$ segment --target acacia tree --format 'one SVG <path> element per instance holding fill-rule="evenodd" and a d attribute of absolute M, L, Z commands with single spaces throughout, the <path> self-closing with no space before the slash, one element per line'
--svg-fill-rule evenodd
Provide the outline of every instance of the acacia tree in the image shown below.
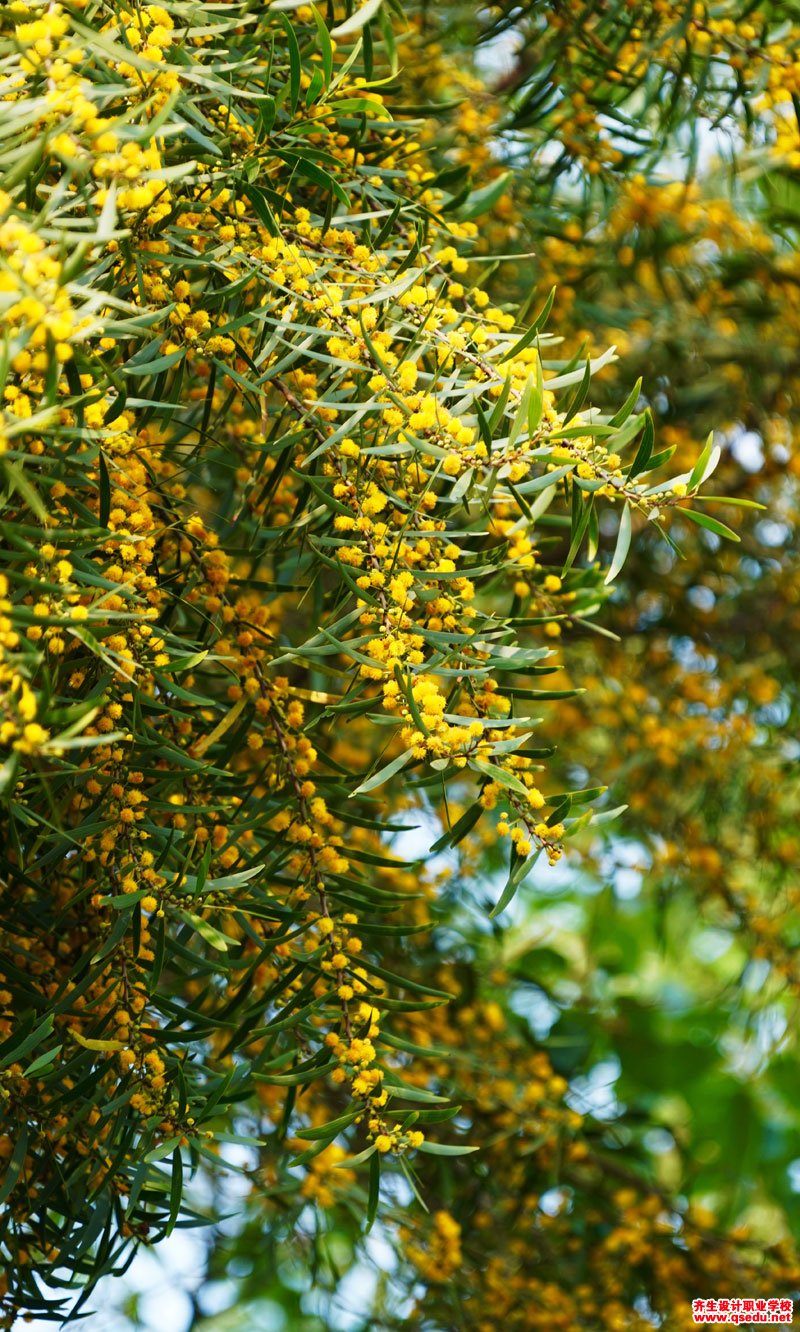
<path fill-rule="evenodd" d="M 299 1288 L 331 1293 L 375 1225 L 394 1247 L 398 1269 L 364 1312 L 365 1327 L 689 1327 L 694 1296 L 786 1297 L 798 1281 L 785 1224 L 793 1127 L 788 1056 L 762 1064 L 795 988 L 791 756 L 795 481 L 792 466 L 797 138 L 792 7 L 538 3 L 476 12 L 452 6 L 85 3 L 7 5 L 2 15 L 3 585 L 3 890 L 0 1043 L 6 1315 L 81 1312 L 97 1281 L 178 1227 L 209 1226 L 209 1275 L 243 1271 L 242 1298 L 279 1297 L 298 1327 L 328 1326 L 303 1309 Z M 743 473 L 730 449 L 746 430 L 773 446 L 764 467 Z M 647 883 L 636 903 L 614 904 L 619 861 Z M 747 527 L 745 558 L 728 540 L 754 503 L 771 511 Z M 232 1170 L 239 1172 L 236 1230 L 220 1226 Z M 598 1097 L 596 1069 L 617 1067 L 617 1100 Z M 511 68 L 478 56 L 513 37 Z M 741 1136 L 752 1144 L 736 1179 L 724 1178 Z M 771 614 L 753 653 L 751 624 L 768 597 Z M 772 1211 L 749 1229 L 739 1224 L 753 1200 Z M 724 476 L 723 500 L 706 494 L 716 466 Z"/>

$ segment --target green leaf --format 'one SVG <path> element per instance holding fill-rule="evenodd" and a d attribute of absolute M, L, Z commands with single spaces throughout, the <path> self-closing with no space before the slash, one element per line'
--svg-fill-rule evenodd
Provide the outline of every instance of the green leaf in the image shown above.
<path fill-rule="evenodd" d="M 572 472 L 578 463 L 578 458 L 575 461 L 528 481 L 516 484 L 515 491 L 525 496 L 543 491 L 555 486 L 561 480 Z"/>
<path fill-rule="evenodd" d="M 515 896 L 524 879 L 536 863 L 540 854 L 540 848 L 528 857 L 518 857 L 518 863 L 514 864 L 512 859 L 512 865 L 507 882 L 499 899 L 489 913 L 489 918 L 494 919 L 503 912 Z"/>
<path fill-rule="evenodd" d="M 714 447 L 713 442 L 714 434 L 711 430 L 704 447 L 688 479 L 688 488 L 691 492 L 713 473 L 721 455 L 721 450 L 718 446 Z"/>
<path fill-rule="evenodd" d="M 632 529 L 631 506 L 625 502 L 621 511 L 615 548 L 612 560 L 604 580 L 605 585 L 609 584 L 617 577 L 625 562 L 630 546 Z"/>
<path fill-rule="evenodd" d="M 348 19 L 331 30 L 331 35 L 338 39 L 360 32 L 378 13 L 384 0 L 365 0 L 364 4 L 359 7 Z"/>
<path fill-rule="evenodd" d="M 23 1077 L 28 1078 L 36 1077 L 50 1064 L 55 1060 L 63 1047 L 64 1046 L 60 1043 L 33 1061 L 23 1072 Z"/>
<path fill-rule="evenodd" d="M 404 768 L 413 756 L 413 751 L 409 749 L 399 755 L 364 781 L 354 790 L 350 794 L 350 798 L 367 793 L 382 785 Z"/>
<path fill-rule="evenodd" d="M 639 447 L 628 472 L 628 477 L 631 479 L 646 470 L 652 454 L 655 437 L 654 425 L 651 413 L 648 408 L 645 414 L 643 432 Z"/>
<path fill-rule="evenodd" d="M 129 376 L 142 376 L 156 374 L 177 364 L 183 360 L 186 354 L 186 348 L 181 348 L 176 351 L 159 356 L 152 360 L 144 362 L 130 362 L 122 367 L 123 373 Z"/>
<path fill-rule="evenodd" d="M 52 1033 L 54 1022 L 54 1015 L 51 1011 L 45 1017 L 41 1023 L 15 1045 L 11 1044 L 13 1037 L 0 1049 L 0 1069 L 3 1069 L 16 1062 Z"/>
<path fill-rule="evenodd" d="M 522 796 L 527 799 L 528 789 L 521 780 L 506 770 L 498 764 L 494 764 L 482 759 L 469 759 L 469 766 L 473 769 L 488 777 L 491 781 L 496 782 Z"/>
<path fill-rule="evenodd" d="M 473 220 L 490 211 L 506 191 L 509 183 L 513 176 L 513 172 L 507 171 L 488 184 L 471 192 L 466 201 L 459 211 L 460 220 Z"/>
<path fill-rule="evenodd" d="M 166 1229 L 166 1235 L 172 1234 L 179 1217 L 183 1190 L 183 1164 L 180 1146 L 176 1146 L 173 1153 L 171 1168 L 170 1197 L 170 1205 L 169 1216 Z"/>
<path fill-rule="evenodd" d="M 423 1088 L 407 1086 L 398 1082 L 387 1080 L 382 1084 L 388 1095 L 402 1099 L 428 1104 L 446 1104 L 449 1098 L 437 1095 Z"/>
<path fill-rule="evenodd" d="M 102 450 L 98 456 L 99 482 L 99 514 L 98 519 L 100 527 L 107 528 L 110 509 L 111 490 L 108 469 Z"/>
<path fill-rule="evenodd" d="M 297 1130 L 293 1136 L 301 1139 L 315 1141 L 322 1138 L 331 1140 L 337 1136 L 339 1132 L 351 1124 L 358 1115 L 358 1110 L 354 1110 L 321 1126 Z"/>
<path fill-rule="evenodd" d="M 694 502 L 727 504 L 760 511 L 766 510 L 768 506 L 759 502 L 737 496 L 731 497 L 704 494 L 693 496 Z"/>
<path fill-rule="evenodd" d="M 289 82 L 290 96 L 290 110 L 293 117 L 296 112 L 300 93 L 302 68 L 300 52 L 293 26 L 290 21 L 281 14 L 280 19 L 286 33 L 290 66 L 290 78 Z"/>
<path fill-rule="evenodd" d="M 366 1220 L 366 1232 L 370 1231 L 376 1218 L 380 1195 L 380 1155 L 376 1153 L 371 1157 L 370 1166 L 369 1187 Z"/>
<path fill-rule="evenodd" d="M 534 374 L 529 374 L 519 400 L 518 406 L 509 432 L 508 441 L 509 447 L 513 448 L 522 431 L 528 428 L 528 419 L 529 407 L 535 384 Z"/>
<path fill-rule="evenodd" d="M 427 1154 L 452 1157 L 465 1155 L 473 1153 L 479 1150 L 478 1145 L 459 1145 L 430 1142 L 426 1139 L 417 1150 Z"/>
<path fill-rule="evenodd" d="M 609 425 L 616 428 L 622 426 L 632 413 L 640 397 L 642 385 L 642 378 L 640 377 L 637 381 L 633 389 L 623 405 L 615 415 L 609 420 Z"/>
<path fill-rule="evenodd" d="M 466 836 L 480 819 L 484 811 L 483 806 L 477 801 L 472 804 L 446 832 L 430 846 L 430 854 L 436 854 L 449 846 L 454 846 Z"/>
<path fill-rule="evenodd" d="M 360 1153 L 351 1157 L 347 1157 L 341 1161 L 336 1163 L 335 1168 L 356 1168 L 363 1164 L 371 1158 L 377 1150 L 376 1146 L 372 1144 Z"/>
<path fill-rule="evenodd" d="M 325 23 L 316 6 L 312 5 L 312 10 L 316 26 L 323 58 L 324 87 L 327 89 L 330 85 L 333 74 L 333 49 L 329 32 Z"/>
<path fill-rule="evenodd" d="M 342 187 L 329 172 L 307 157 L 282 149 L 278 155 L 295 171 L 296 175 L 302 177 L 318 186 L 326 193 L 334 196 L 348 208 L 350 199 Z"/>
<path fill-rule="evenodd" d="M 28 1142 L 28 1130 L 27 1126 L 23 1121 L 18 1138 L 0 1187 L 0 1207 L 4 1204 L 11 1193 L 20 1175 L 24 1165 Z"/>
<path fill-rule="evenodd" d="M 708 515 L 689 508 L 683 508 L 679 509 L 682 516 L 723 538 L 737 542 L 741 542 L 741 537 L 731 529 L 718 520 Z"/>
<path fill-rule="evenodd" d="M 546 323 L 552 309 L 557 288 L 554 286 L 551 290 L 542 309 L 536 317 L 526 332 L 499 359 L 497 363 L 501 364 L 515 357 L 532 343 Z"/>
<path fill-rule="evenodd" d="M 227 952 L 232 942 L 226 935 L 202 918 L 191 912 L 181 909 L 176 914 L 196 931 L 206 942 L 219 951 Z"/>
<path fill-rule="evenodd" d="M 592 368 L 591 361 L 587 358 L 583 377 L 571 400 L 567 407 L 564 417 L 565 426 L 578 412 L 582 406 L 586 398 L 591 380 L 592 374 Z"/>
<path fill-rule="evenodd" d="M 179 1147 L 181 1139 L 179 1135 L 171 1137 L 157 1147 L 153 1149 L 144 1157 L 144 1161 L 149 1164 L 156 1163 L 170 1155 Z"/>

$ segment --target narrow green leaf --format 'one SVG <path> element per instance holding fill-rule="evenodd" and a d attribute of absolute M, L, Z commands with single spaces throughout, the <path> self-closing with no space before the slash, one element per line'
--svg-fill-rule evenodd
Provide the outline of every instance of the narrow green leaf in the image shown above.
<path fill-rule="evenodd" d="M 494 919 L 503 912 L 513 899 L 522 883 L 539 858 L 540 848 L 528 857 L 519 857 L 516 864 L 512 863 L 508 879 L 499 899 L 489 913 L 489 918 Z"/>
<path fill-rule="evenodd" d="M 296 112 L 300 93 L 302 69 L 300 51 L 296 35 L 293 26 L 290 21 L 281 14 L 280 19 L 286 33 L 289 54 L 290 70 L 289 84 L 290 92 L 290 110 L 293 117 Z"/>
<path fill-rule="evenodd" d="M 376 1153 L 371 1157 L 370 1166 L 368 1201 L 366 1219 L 366 1232 L 370 1231 L 376 1218 L 380 1195 L 380 1155 Z"/>
<path fill-rule="evenodd" d="M 60 1043 L 33 1061 L 23 1072 L 23 1077 L 28 1078 L 36 1077 L 50 1064 L 56 1059 L 63 1046 Z"/>
<path fill-rule="evenodd" d="M 532 343 L 546 323 L 552 309 L 557 288 L 554 286 L 551 290 L 542 309 L 528 329 L 496 363 L 501 364 L 515 357 Z"/>
<path fill-rule="evenodd" d="M 191 912 L 184 910 L 178 910 L 177 915 L 194 929 L 206 942 L 219 951 L 227 952 L 232 941 L 223 933 L 205 920 Z"/>
<path fill-rule="evenodd" d="M 363 1164 L 371 1158 L 377 1150 L 376 1146 L 373 1144 L 355 1156 L 345 1158 L 341 1161 L 336 1163 L 335 1168 L 355 1168 Z"/>
<path fill-rule="evenodd" d="M 683 517 L 723 538 L 737 542 L 741 542 L 741 537 L 723 523 L 709 515 L 687 508 L 681 508 L 680 512 Z"/>
<path fill-rule="evenodd" d="M 323 60 L 324 88 L 327 89 L 330 85 L 333 74 L 333 49 L 328 29 L 316 6 L 312 5 L 312 10 L 319 39 Z"/>
<path fill-rule="evenodd" d="M 466 1155 L 479 1150 L 478 1146 L 448 1144 L 430 1142 L 426 1140 L 418 1148 L 419 1151 L 427 1154 L 452 1157 Z"/>
<path fill-rule="evenodd" d="M 407 765 L 413 755 L 412 749 L 408 749 L 369 777 L 350 793 L 350 798 L 372 791 L 389 780 L 398 772 Z"/>
<path fill-rule="evenodd" d="M 175 1146 L 171 1166 L 170 1195 L 170 1203 L 169 1216 L 165 1234 L 170 1235 L 174 1229 L 179 1217 L 183 1190 L 183 1164 L 180 1146 Z"/>
<path fill-rule="evenodd" d="M 460 220 L 472 220 L 489 212 L 504 194 L 513 175 L 512 171 L 507 171 L 485 186 L 471 192 L 463 206 L 459 211 Z"/>
<path fill-rule="evenodd" d="M 631 506 L 625 502 L 622 509 L 615 548 L 612 560 L 604 580 L 605 585 L 610 584 L 617 577 L 623 566 L 630 547 L 632 530 Z"/>
<path fill-rule="evenodd" d="M 354 1110 L 321 1126 L 297 1130 L 293 1136 L 301 1139 L 315 1141 L 321 1138 L 333 1139 L 342 1130 L 351 1124 L 359 1112 Z"/>
<path fill-rule="evenodd" d="M 632 413 L 640 397 L 642 384 L 641 376 L 637 381 L 633 389 L 623 405 L 615 415 L 610 420 L 608 424 L 613 427 L 617 427 L 622 426 Z"/>
<path fill-rule="evenodd" d="M 637 475 L 646 470 L 653 450 L 655 434 L 652 416 L 648 408 L 645 414 L 643 432 L 639 447 L 628 472 L 628 476 L 632 479 Z"/>
<path fill-rule="evenodd" d="M 6 1043 L 0 1056 L 0 1070 L 18 1061 L 44 1039 L 51 1034 L 54 1023 L 54 1013 L 48 1013 L 39 1025 L 16 1044 L 12 1044 L 13 1037 Z"/>
<path fill-rule="evenodd" d="M 469 759 L 469 766 L 473 769 L 488 777 L 491 781 L 496 782 L 527 798 L 528 790 L 521 780 L 500 766 L 481 759 Z"/>
<path fill-rule="evenodd" d="M 180 1136 L 172 1136 L 166 1141 L 150 1151 L 144 1158 L 144 1161 L 149 1164 L 156 1163 L 160 1161 L 173 1153 L 176 1148 L 180 1146 Z"/>
<path fill-rule="evenodd" d="M 23 1122 L 14 1150 L 9 1160 L 7 1169 L 0 1185 L 0 1207 L 4 1204 L 10 1195 L 21 1173 L 25 1160 L 28 1142 L 28 1126 Z"/>
<path fill-rule="evenodd" d="M 714 434 L 712 430 L 708 436 L 706 443 L 689 477 L 688 484 L 689 491 L 693 490 L 705 480 L 712 473 L 721 454 L 719 447 L 715 449 L 713 443 Z"/>
<path fill-rule="evenodd" d="M 331 35 L 338 39 L 360 32 L 378 13 L 384 0 L 365 0 L 364 4 L 359 7 L 348 19 L 331 30 Z"/>

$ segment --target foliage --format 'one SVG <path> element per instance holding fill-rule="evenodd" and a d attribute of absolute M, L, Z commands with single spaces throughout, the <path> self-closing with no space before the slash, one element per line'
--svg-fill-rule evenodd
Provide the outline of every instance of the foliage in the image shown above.
<path fill-rule="evenodd" d="M 174 1231 L 220 1221 L 231 1171 L 247 1188 L 237 1232 L 210 1231 L 211 1276 L 260 1251 L 299 1327 L 295 1276 L 336 1293 L 335 1241 L 354 1265 L 373 1224 L 399 1255 L 392 1285 L 380 1285 L 365 1327 L 690 1327 L 692 1297 L 786 1295 L 799 1280 L 787 1232 L 791 1062 L 764 1056 L 796 985 L 790 722 L 796 716 L 793 413 L 796 352 L 795 29 L 789 6 L 553 3 L 475 10 L 461 5 L 137 4 L 87 0 L 71 5 L 12 3 L 2 13 L 0 290 L 4 314 L 2 661 L 3 892 L 0 1033 L 6 1326 L 23 1310 L 55 1318 L 83 1309 L 98 1280 Z M 730 452 L 746 427 L 774 445 L 768 465 L 748 475 Z M 514 67 L 501 77 L 467 58 L 507 33 L 515 39 Z M 611 889 L 633 865 L 647 870 L 648 893 L 620 905 Z M 712 124 L 738 168 L 702 161 Z M 597 1098 L 597 1070 L 617 1069 L 617 1100 Z M 752 1144 L 735 1181 L 724 1176 L 743 1134 Z M 771 611 L 753 655 L 751 627 L 768 597 Z M 242 1292 L 257 1300 L 265 1287 L 260 1265 Z M 765 552 L 765 521 L 785 526 Z M 706 927 L 730 942 L 714 955 Z"/>

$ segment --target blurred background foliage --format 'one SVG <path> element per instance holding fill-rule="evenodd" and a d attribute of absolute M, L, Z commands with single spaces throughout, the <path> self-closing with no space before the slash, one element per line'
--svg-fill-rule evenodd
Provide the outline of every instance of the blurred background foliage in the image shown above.
<path fill-rule="evenodd" d="M 712 491 L 764 508 L 712 507 L 741 539 L 735 544 L 675 513 L 667 542 L 654 524 L 636 516 L 627 563 L 591 624 L 555 592 L 543 616 L 559 662 L 547 688 L 584 691 L 549 708 L 534 740 L 547 756 L 548 791 L 609 786 L 596 808 L 628 807 L 616 820 L 587 827 L 556 866 L 536 866 L 503 914 L 488 918 L 506 877 L 508 852 L 488 819 L 429 857 L 429 847 L 470 805 L 456 787 L 444 816 L 433 788 L 396 782 L 392 813 L 419 830 L 389 837 L 393 857 L 427 859 L 418 935 L 384 939 L 383 966 L 453 995 L 450 1004 L 392 1016 L 406 1081 L 461 1106 L 445 1140 L 479 1145 L 474 1156 L 429 1158 L 406 1173 L 384 1169 L 384 1198 L 368 1237 L 369 1171 L 339 1168 L 336 1143 L 298 1172 L 267 1147 L 228 1144 L 229 1170 L 206 1158 L 193 1195 L 200 1213 L 223 1219 L 163 1260 L 171 1283 L 188 1264 L 186 1325 L 197 1332 L 259 1327 L 319 1332 L 324 1329 L 689 1328 L 693 1296 L 792 1293 L 798 1280 L 792 1245 L 800 1219 L 800 1115 L 796 1097 L 800 831 L 798 827 L 798 393 L 800 389 L 800 12 L 793 3 L 548 0 L 486 6 L 388 3 L 368 11 L 359 58 L 397 122 L 408 123 L 454 218 L 477 221 L 474 270 L 499 306 L 537 312 L 557 288 L 549 324 L 567 361 L 616 345 L 617 360 L 592 379 L 588 404 L 611 413 L 641 379 L 637 412 L 649 407 L 674 474 L 690 472 L 709 429 L 722 449 Z M 120 1329 L 153 1326 L 152 1264 L 140 1296 L 109 1286 Z M 238 1136 L 260 1138 L 275 1106 L 272 1087 L 229 1112 Z M 318 62 L 317 14 L 279 0 L 269 10 L 286 14 Z M 536 528 L 536 559 L 556 566 L 563 554 L 563 532 Z M 617 513 L 600 514 L 596 559 L 607 565 L 617 542 Z M 376 870 L 376 881 L 410 890 L 420 870 Z M 319 6 L 323 27 L 343 22 L 344 8 Z M 523 580 L 513 613 L 531 606 Z"/>

